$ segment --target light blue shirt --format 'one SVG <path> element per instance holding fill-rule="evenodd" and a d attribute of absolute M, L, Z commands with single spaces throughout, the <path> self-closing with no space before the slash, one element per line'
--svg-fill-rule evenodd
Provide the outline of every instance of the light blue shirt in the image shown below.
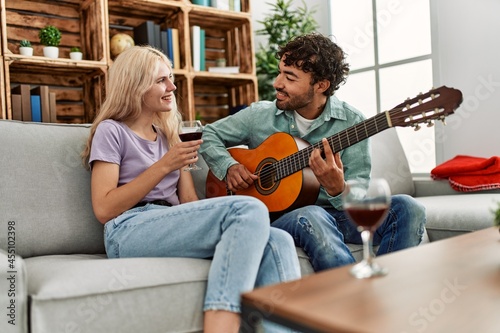
<path fill-rule="evenodd" d="M 204 127 L 203 141 L 200 152 L 216 177 L 222 180 L 226 175 L 227 169 L 231 166 L 238 163 L 227 151 L 226 147 L 245 145 L 250 149 L 256 148 L 273 133 L 280 132 L 285 132 L 313 144 L 349 128 L 366 119 L 362 113 L 348 104 L 333 96 L 328 99 L 323 112 L 312 124 L 306 133 L 301 137 L 292 112 L 278 109 L 275 102 L 263 101 L 253 103 L 248 107 L 231 116 L 226 117 Z M 371 159 L 369 153 L 369 140 L 363 140 L 344 149 L 340 153 L 343 164 L 345 180 L 354 179 L 369 178 L 371 167 Z M 331 196 L 321 187 L 316 204 L 322 206 L 332 206 L 340 210 L 342 209 L 341 195 Z"/>

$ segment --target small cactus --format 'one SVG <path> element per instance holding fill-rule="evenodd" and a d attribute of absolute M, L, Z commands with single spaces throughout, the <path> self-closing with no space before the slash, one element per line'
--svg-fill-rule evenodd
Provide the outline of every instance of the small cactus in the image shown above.
<path fill-rule="evenodd" d="M 21 40 L 20 43 L 20 47 L 31 47 L 31 42 L 29 40 L 23 39 L 25 40 Z"/>

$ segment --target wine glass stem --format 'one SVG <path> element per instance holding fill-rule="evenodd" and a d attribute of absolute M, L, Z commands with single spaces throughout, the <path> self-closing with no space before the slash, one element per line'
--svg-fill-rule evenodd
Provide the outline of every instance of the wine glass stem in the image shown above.
<path fill-rule="evenodd" d="M 372 264 L 372 233 L 370 230 L 366 229 L 361 232 L 361 236 L 363 243 L 363 255 L 364 261 L 370 265 Z"/>

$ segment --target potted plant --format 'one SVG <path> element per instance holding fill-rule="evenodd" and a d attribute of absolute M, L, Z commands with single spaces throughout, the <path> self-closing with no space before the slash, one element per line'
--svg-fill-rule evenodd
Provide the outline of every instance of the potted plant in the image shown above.
<path fill-rule="evenodd" d="M 25 39 L 24 39 L 20 41 L 20 44 L 19 51 L 21 55 L 32 56 L 33 54 L 33 49 L 30 41 Z"/>
<path fill-rule="evenodd" d="M 256 65 L 258 80 L 259 100 L 275 100 L 275 90 L 273 87 L 273 83 L 278 73 L 279 60 L 275 57 L 280 45 L 281 46 L 285 45 L 292 37 L 312 32 L 318 28 L 318 24 L 312 15 L 316 12 L 313 9 L 309 10 L 304 0 L 302 2 L 303 6 L 295 9 L 291 8 L 292 0 L 277 0 L 267 16 L 263 20 L 257 22 L 264 25 L 264 28 L 257 30 L 255 34 L 269 36 L 267 45 L 260 44 L 256 54 Z"/>
<path fill-rule="evenodd" d="M 44 45 L 43 52 L 45 57 L 54 58 L 58 58 L 59 54 L 59 49 L 58 47 L 60 43 L 61 39 L 61 34 L 58 28 L 50 25 L 47 25 L 39 31 L 39 36 L 41 44 Z"/>
<path fill-rule="evenodd" d="M 70 50 L 70 58 L 74 60 L 82 60 L 83 58 L 83 54 L 80 49 L 79 47 L 72 47 Z"/>

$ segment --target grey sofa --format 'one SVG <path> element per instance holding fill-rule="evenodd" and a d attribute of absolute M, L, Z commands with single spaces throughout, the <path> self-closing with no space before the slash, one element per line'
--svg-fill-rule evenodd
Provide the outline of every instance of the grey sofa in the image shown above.
<path fill-rule="evenodd" d="M 202 305 L 206 280 L 210 261 L 184 258 L 156 258 L 106 259 L 103 243 L 103 227 L 94 217 L 91 206 L 89 189 L 90 174 L 82 167 L 79 156 L 89 131 L 89 125 L 45 124 L 0 120 L 0 309 L 0 332 L 51 332 L 135 332 L 200 332 L 202 325 Z M 491 211 L 500 197 L 497 192 L 466 194 L 454 193 L 445 182 L 425 181 L 413 181 L 396 133 L 391 129 L 379 134 L 372 139 L 374 175 L 386 177 L 390 182 L 393 193 L 406 193 L 413 195 L 427 207 L 427 242 L 491 226 L 493 219 Z M 200 197 L 204 197 L 204 171 L 193 173 Z M 298 249 L 303 273 L 308 275 L 312 271 L 306 256 Z M 359 247 L 351 245 L 359 259 Z"/>

